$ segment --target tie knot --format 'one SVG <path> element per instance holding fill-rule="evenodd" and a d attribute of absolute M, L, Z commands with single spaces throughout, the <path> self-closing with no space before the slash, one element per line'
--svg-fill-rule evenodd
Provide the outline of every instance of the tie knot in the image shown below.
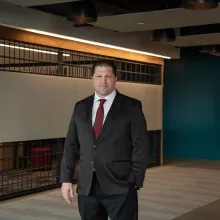
<path fill-rule="evenodd" d="M 100 105 L 103 105 L 105 103 L 106 99 L 100 99 L 99 102 L 100 100 Z"/>

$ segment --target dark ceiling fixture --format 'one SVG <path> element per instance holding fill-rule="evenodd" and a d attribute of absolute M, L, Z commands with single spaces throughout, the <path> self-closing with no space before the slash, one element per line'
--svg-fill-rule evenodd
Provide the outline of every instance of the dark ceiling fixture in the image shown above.
<path fill-rule="evenodd" d="M 176 37 L 175 32 L 173 28 L 170 28 L 166 29 L 158 29 L 153 31 L 152 41 L 161 42 L 171 42 L 176 40 Z"/>
<path fill-rule="evenodd" d="M 216 0 L 183 0 L 182 7 L 189 10 L 206 10 L 213 9 L 217 7 L 218 7 L 218 1 Z"/>
<path fill-rule="evenodd" d="M 97 13 L 94 5 L 92 1 L 93 0 L 79 0 L 81 1 L 76 1 L 72 2 L 70 13 L 67 15 L 66 19 L 75 23 L 76 24 L 81 25 L 86 24 L 88 23 L 97 21 Z"/>
<path fill-rule="evenodd" d="M 205 47 L 201 50 L 199 51 L 202 53 L 210 54 L 213 55 L 220 56 L 220 45 L 206 45 L 208 46 L 203 46 Z"/>

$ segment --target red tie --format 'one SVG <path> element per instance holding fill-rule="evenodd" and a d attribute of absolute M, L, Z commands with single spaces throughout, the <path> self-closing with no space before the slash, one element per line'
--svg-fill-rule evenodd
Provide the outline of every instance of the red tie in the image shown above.
<path fill-rule="evenodd" d="M 100 133 L 102 128 L 103 121 L 104 115 L 104 110 L 103 105 L 106 100 L 104 99 L 100 99 L 100 104 L 97 111 L 96 116 L 96 117 L 93 129 L 94 131 L 94 138 L 96 139 Z"/>

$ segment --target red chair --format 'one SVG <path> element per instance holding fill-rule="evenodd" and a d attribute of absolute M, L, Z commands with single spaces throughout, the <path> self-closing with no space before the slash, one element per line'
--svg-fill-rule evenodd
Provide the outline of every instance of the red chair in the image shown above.
<path fill-rule="evenodd" d="M 52 165 L 52 149 L 50 148 L 32 148 L 31 153 L 31 165 L 33 169 L 51 169 Z"/>

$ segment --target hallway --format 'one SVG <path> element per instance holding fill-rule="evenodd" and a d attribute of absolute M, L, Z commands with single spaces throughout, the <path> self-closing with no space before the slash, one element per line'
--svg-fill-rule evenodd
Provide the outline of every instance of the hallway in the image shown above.
<path fill-rule="evenodd" d="M 150 168 L 147 170 L 144 188 L 139 191 L 139 201 L 140 213 L 139 211 L 140 220 L 169 220 L 173 219 L 180 220 L 192 220 L 196 219 L 205 220 L 220 219 L 220 189 L 219 185 L 220 179 L 220 161 L 192 161 L 175 161 L 162 167 L 158 167 Z M 39 219 L 46 220 L 80 220 L 79 213 L 78 215 L 76 196 L 73 202 L 72 206 L 67 205 L 61 196 L 59 189 L 50 191 L 25 197 L 7 201 L 0 203 L 0 220 L 35 220 Z"/>

